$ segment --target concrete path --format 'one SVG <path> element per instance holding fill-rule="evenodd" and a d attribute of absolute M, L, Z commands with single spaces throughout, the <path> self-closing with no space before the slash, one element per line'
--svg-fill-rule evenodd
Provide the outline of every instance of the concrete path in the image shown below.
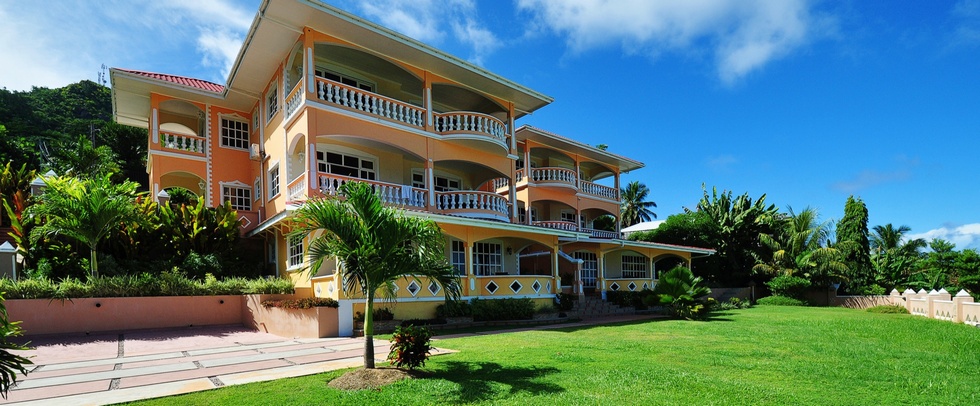
<path fill-rule="evenodd" d="M 31 405 L 103 405 L 180 394 L 239 384 L 307 375 L 363 365 L 363 338 L 289 339 L 236 326 L 210 326 L 118 333 L 32 338 L 31 351 L 23 351 L 35 363 L 26 377 L 19 377 L 17 384 L 0 404 Z M 653 316 L 618 316 L 572 323 L 522 327 L 505 331 L 519 331 L 589 326 L 597 324 L 649 319 Z M 376 361 L 383 362 L 389 351 L 389 342 L 380 339 L 375 346 Z M 443 335 L 436 339 L 500 333 L 504 331 Z M 438 349 L 433 355 L 448 353 Z"/>

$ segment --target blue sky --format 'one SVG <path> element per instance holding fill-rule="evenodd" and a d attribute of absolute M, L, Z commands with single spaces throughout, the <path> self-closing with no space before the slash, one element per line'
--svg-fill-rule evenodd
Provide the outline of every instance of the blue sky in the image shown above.
<path fill-rule="evenodd" d="M 624 176 L 624 182 L 638 180 L 650 186 L 660 219 L 697 204 L 702 184 L 766 199 L 781 208 L 815 206 L 826 220 L 841 218 L 847 196 L 860 196 L 869 208 L 871 226 L 888 223 L 911 226 L 914 236 L 947 238 L 963 248 L 980 246 L 980 0 L 942 1 L 816 1 L 794 0 L 751 1 L 545 0 L 487 1 L 453 0 L 337 0 L 330 3 L 468 60 L 556 99 L 553 104 L 520 121 L 592 144 L 609 144 L 609 150 L 645 162 L 647 167 Z M 256 0 L 92 1 L 57 1 L 43 2 L 1 2 L 0 11 L 0 86 L 21 91 L 34 86 L 58 87 L 84 79 L 95 80 L 101 65 L 190 76 L 222 83 L 260 1 Z"/>

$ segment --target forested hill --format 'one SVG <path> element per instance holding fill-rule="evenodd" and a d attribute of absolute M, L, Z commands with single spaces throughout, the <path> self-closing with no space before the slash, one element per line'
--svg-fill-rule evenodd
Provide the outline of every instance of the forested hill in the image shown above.
<path fill-rule="evenodd" d="M 88 80 L 84 80 L 61 88 L 36 87 L 29 91 L 10 91 L 5 88 L 0 89 L 0 166 L 11 160 L 16 167 L 26 163 L 28 168 L 44 171 L 51 169 L 60 174 L 64 174 L 74 168 L 107 165 L 118 165 L 119 175 L 139 183 L 146 189 L 148 182 L 145 166 L 147 142 L 146 130 L 117 124 L 112 119 L 111 93 L 109 88 Z"/>

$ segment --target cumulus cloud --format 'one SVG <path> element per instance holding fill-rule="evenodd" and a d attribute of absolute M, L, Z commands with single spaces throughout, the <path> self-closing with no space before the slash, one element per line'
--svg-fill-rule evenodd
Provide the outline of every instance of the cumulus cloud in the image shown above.
<path fill-rule="evenodd" d="M 960 0 L 952 7 L 951 16 L 954 22 L 954 29 L 950 45 L 954 46 L 965 45 L 973 45 L 980 44 L 980 0 Z"/>
<path fill-rule="evenodd" d="M 834 31 L 834 20 L 816 14 L 807 0 L 743 0 L 739 1 L 723 0 L 581 0 L 560 2 L 547 0 L 518 0 L 519 8 L 531 13 L 535 20 L 533 24 L 564 36 L 571 51 L 577 53 L 600 47 L 619 44 L 626 53 L 641 53 L 655 56 L 666 51 L 675 51 L 699 54 L 705 51 L 713 55 L 718 77 L 728 85 L 774 60 L 781 58 L 811 41 Z"/>
<path fill-rule="evenodd" d="M 496 36 L 479 22 L 477 9 L 473 0 L 374 0 L 358 2 L 356 6 L 364 15 L 386 27 L 420 41 L 438 45 L 447 40 L 451 35 L 458 41 L 472 50 L 469 60 L 478 64 L 500 47 L 500 42 Z"/>
<path fill-rule="evenodd" d="M 958 250 L 967 248 L 980 249 L 980 223 L 971 223 L 959 226 L 946 226 L 924 232 L 925 233 L 910 234 L 907 239 L 914 239 L 921 238 L 927 241 L 937 238 L 949 241 L 955 244 Z"/>
<path fill-rule="evenodd" d="M 711 157 L 706 160 L 706 165 L 710 168 L 717 171 L 725 171 L 730 169 L 734 165 L 738 162 L 737 158 L 729 154 L 719 155 L 720 156 Z"/>
<path fill-rule="evenodd" d="M 100 65 L 140 69 L 149 60 L 185 60 L 189 49 L 198 51 L 199 65 L 185 66 L 173 61 L 174 70 L 165 73 L 191 75 L 206 68 L 219 68 L 223 73 L 206 79 L 221 81 L 225 79 L 255 12 L 252 5 L 241 5 L 228 0 L 197 1 L 193 0 L 156 1 L 104 0 L 97 3 L 81 0 L 61 0 L 46 2 L 0 2 L 0 56 L 0 86 L 13 90 L 28 90 L 32 86 L 58 87 L 85 79 L 95 80 Z"/>

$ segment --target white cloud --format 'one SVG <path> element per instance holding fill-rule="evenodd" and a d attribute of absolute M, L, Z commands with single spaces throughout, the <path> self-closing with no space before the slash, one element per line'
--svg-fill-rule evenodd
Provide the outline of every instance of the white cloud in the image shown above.
<path fill-rule="evenodd" d="M 906 181 L 911 178 L 914 168 L 919 165 L 919 159 L 915 157 L 909 157 L 904 155 L 900 155 L 893 158 L 898 168 L 884 171 L 866 169 L 860 172 L 851 179 L 835 183 L 832 187 L 837 190 L 845 193 L 854 194 L 875 186 L 886 183 Z"/>
<path fill-rule="evenodd" d="M 709 157 L 705 162 L 708 167 L 714 170 L 719 171 L 725 171 L 730 170 L 732 166 L 738 163 L 738 159 L 734 156 L 729 154 L 719 155 L 720 156 Z"/>
<path fill-rule="evenodd" d="M 205 79 L 223 82 L 255 13 L 254 4 L 240 4 L 227 0 L 198 1 L 194 0 L 152 1 L 103 0 L 97 3 L 83 0 L 58 0 L 45 2 L 0 2 L 0 76 L 0 86 L 13 90 L 28 90 L 32 86 L 58 87 L 85 79 L 95 80 L 101 64 L 117 67 L 152 70 L 160 69 L 167 73 L 190 75 L 214 71 L 213 66 L 224 70 L 223 76 L 214 75 Z M 195 54 L 188 54 L 197 49 L 198 63 L 187 63 Z"/>
<path fill-rule="evenodd" d="M 451 34 L 459 42 L 472 50 L 472 55 L 467 59 L 478 64 L 500 47 L 500 42 L 492 32 L 481 25 L 478 19 L 478 11 L 473 0 L 373 0 L 358 2 L 356 7 L 366 16 L 386 27 L 420 41 L 436 45 L 443 43 Z"/>
<path fill-rule="evenodd" d="M 942 227 L 928 231 L 923 233 L 911 234 L 906 237 L 909 239 L 914 239 L 921 238 L 927 241 L 938 238 L 954 243 L 958 249 L 963 249 L 967 248 L 980 249 L 980 223 L 972 223 L 953 227 Z"/>
<path fill-rule="evenodd" d="M 826 35 L 835 29 L 831 19 L 814 14 L 807 0 L 663 0 L 659 1 L 639 0 L 578 0 L 561 2 L 546 0 L 518 0 L 518 7 L 534 15 L 533 27 L 540 25 L 566 37 L 566 41 L 572 52 L 579 53 L 599 47 L 618 44 L 628 53 L 642 53 L 654 56 L 666 51 L 675 51 L 699 54 L 706 48 L 714 57 L 718 77 L 728 85 L 774 60 L 781 58 L 816 38 Z"/>

